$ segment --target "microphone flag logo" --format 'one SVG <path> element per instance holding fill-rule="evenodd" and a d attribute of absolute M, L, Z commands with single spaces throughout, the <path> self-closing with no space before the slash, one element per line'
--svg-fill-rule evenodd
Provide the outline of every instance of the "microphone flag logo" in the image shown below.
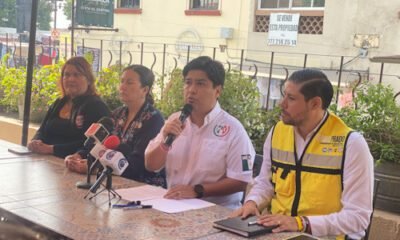
<path fill-rule="evenodd" d="M 118 165 L 119 170 L 123 169 L 127 163 L 127 160 L 124 158 L 123 158 L 119 160 Z"/>
<path fill-rule="evenodd" d="M 112 160 L 112 159 L 116 153 L 116 151 L 109 151 L 106 155 L 106 160 L 110 160 L 108 161 Z"/>

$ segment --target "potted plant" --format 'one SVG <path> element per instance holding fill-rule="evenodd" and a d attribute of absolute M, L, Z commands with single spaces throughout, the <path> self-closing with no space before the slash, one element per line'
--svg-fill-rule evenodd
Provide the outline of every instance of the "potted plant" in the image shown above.
<path fill-rule="evenodd" d="M 361 132 L 364 136 L 368 144 L 375 161 L 375 177 L 381 181 L 377 197 L 377 208 L 388 211 L 400 213 L 400 117 L 400 108 L 394 100 L 394 92 L 392 87 L 380 84 L 364 83 L 357 89 L 353 105 L 345 107 L 339 110 L 334 104 L 333 109 L 350 127 Z"/>

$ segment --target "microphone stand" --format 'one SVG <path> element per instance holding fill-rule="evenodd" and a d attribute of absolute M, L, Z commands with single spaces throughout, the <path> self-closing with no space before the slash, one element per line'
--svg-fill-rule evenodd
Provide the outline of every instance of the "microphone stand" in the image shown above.
<path fill-rule="evenodd" d="M 93 184 L 91 182 L 91 176 L 92 172 L 96 165 L 97 161 L 93 161 L 93 157 L 89 154 L 88 153 L 87 160 L 87 177 L 86 182 L 84 182 L 80 181 L 76 183 L 76 187 L 82 189 L 89 189 L 91 188 Z"/>
<path fill-rule="evenodd" d="M 89 201 L 90 200 L 94 198 L 99 194 L 106 190 L 108 191 L 109 208 L 110 206 L 111 208 L 111 201 L 112 199 L 118 197 L 119 199 L 123 198 L 112 188 L 112 172 L 107 172 L 106 180 L 106 184 L 105 185 L 102 183 L 100 184 L 104 187 L 100 191 L 95 193 L 93 196 L 89 197 Z M 84 197 L 85 200 L 89 194 L 91 193 L 90 189 Z M 112 198 L 111 196 L 112 194 Z"/>

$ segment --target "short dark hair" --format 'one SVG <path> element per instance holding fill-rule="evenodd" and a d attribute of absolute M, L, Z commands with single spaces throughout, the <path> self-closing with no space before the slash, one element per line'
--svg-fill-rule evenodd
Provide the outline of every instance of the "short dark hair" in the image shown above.
<path fill-rule="evenodd" d="M 333 96 L 333 88 L 331 83 L 323 72 L 319 70 L 313 69 L 302 69 L 304 70 L 299 70 L 292 73 L 288 80 L 296 84 L 301 85 L 300 91 L 304 96 L 306 101 L 314 97 L 320 97 L 322 100 L 322 107 L 325 111 L 329 106 Z"/>
<path fill-rule="evenodd" d="M 225 75 L 225 71 L 223 65 L 218 61 L 216 61 L 211 58 L 207 56 L 201 56 L 196 58 L 191 61 L 184 67 L 183 72 L 183 76 L 186 77 L 189 71 L 194 70 L 200 70 L 205 72 L 210 80 L 213 82 L 213 87 L 219 86 L 219 85 L 223 86 L 224 85 Z"/>
<path fill-rule="evenodd" d="M 154 104 L 154 100 L 151 94 L 152 86 L 154 82 L 155 78 L 155 77 L 152 71 L 148 68 L 142 65 L 134 64 L 133 65 L 123 68 L 123 72 L 130 70 L 137 73 L 139 75 L 139 79 L 142 87 L 149 87 L 149 91 L 146 97 L 146 99 L 150 104 Z"/>

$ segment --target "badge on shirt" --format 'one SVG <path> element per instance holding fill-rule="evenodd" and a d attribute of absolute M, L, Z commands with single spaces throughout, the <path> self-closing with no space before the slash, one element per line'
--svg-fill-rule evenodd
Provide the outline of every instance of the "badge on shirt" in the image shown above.
<path fill-rule="evenodd" d="M 230 126 L 225 124 L 217 124 L 214 128 L 213 133 L 214 131 L 214 135 L 218 137 L 222 137 L 226 136 L 229 132 L 230 130 Z"/>
<path fill-rule="evenodd" d="M 82 115 L 77 115 L 77 116 L 75 120 L 75 124 L 78 129 L 82 128 L 83 126 L 84 120 L 84 116 Z"/>
<path fill-rule="evenodd" d="M 241 155 L 242 165 L 242 171 L 250 171 L 252 168 L 251 155 L 249 154 L 243 154 L 245 155 Z"/>

